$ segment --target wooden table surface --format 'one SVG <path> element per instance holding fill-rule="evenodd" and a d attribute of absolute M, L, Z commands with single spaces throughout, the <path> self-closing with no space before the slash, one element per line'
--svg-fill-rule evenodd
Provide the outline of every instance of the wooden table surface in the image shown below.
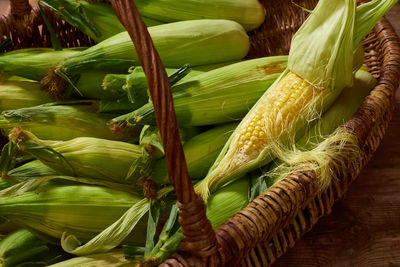
<path fill-rule="evenodd" d="M 321 219 L 313 229 L 303 237 L 300 241 L 275 263 L 273 267 L 333 266 L 338 267 L 356 266 L 365 267 L 400 267 L 400 107 L 400 89 L 396 95 L 396 102 L 397 106 L 386 134 L 380 146 L 369 163 L 350 188 L 343 200 L 336 203 L 331 214 Z M 386 16 L 390 21 L 400 37 L 400 2 Z"/>
<path fill-rule="evenodd" d="M 307 234 L 291 249 L 275 263 L 273 267 L 332 266 L 343 267 L 347 266 L 374 267 L 394 267 L 400 266 L 400 111 L 398 107 L 393 115 L 393 119 L 389 126 L 387 133 L 381 145 L 370 162 L 351 187 L 343 200 L 337 202 L 330 215 L 320 220 L 313 230 Z M 400 3 L 396 5 L 387 16 L 396 29 L 400 37 Z M 8 4 L 8 0 L 0 0 L 0 14 L 4 13 Z M 398 91 L 396 97 L 397 107 L 400 103 L 400 92 Z"/>

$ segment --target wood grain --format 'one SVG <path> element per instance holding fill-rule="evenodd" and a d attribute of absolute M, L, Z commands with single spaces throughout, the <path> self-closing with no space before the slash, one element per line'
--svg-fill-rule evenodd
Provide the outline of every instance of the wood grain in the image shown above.
<path fill-rule="evenodd" d="M 400 91 L 396 95 L 397 108 L 393 115 L 393 119 L 381 144 L 370 162 L 351 187 L 344 198 L 334 206 L 332 214 L 324 218 L 290 250 L 275 263 L 273 267 L 331 266 L 338 267 L 356 266 L 377 267 L 389 267 L 400 266 L 400 124 Z M 396 5 L 387 16 L 400 36 L 400 3 Z"/>

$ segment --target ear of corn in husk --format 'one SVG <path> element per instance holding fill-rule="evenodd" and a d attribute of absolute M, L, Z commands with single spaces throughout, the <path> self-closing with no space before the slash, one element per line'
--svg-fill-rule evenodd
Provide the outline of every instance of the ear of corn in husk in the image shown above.
<path fill-rule="evenodd" d="M 165 67 L 180 67 L 185 64 L 189 64 L 192 66 L 203 65 L 228 61 L 241 59 L 246 55 L 249 49 L 249 38 L 243 28 L 235 22 L 226 20 L 195 20 L 191 21 L 178 22 L 151 27 L 149 29 L 151 37 Z M 75 75 L 81 73 L 90 66 L 91 69 L 102 70 L 106 67 L 110 69 L 117 68 L 126 68 L 124 62 L 129 65 L 126 69 L 133 65 L 139 65 L 137 55 L 133 44 L 127 32 L 122 32 L 99 43 L 63 61 L 59 67 L 55 70 L 50 71 L 47 77 L 41 81 L 45 89 L 56 95 L 60 95 L 65 88 L 65 82 L 62 86 L 59 80 L 62 79 L 54 73 L 56 73 L 66 78 L 70 75 Z"/>
<path fill-rule="evenodd" d="M 64 60 L 83 51 L 86 48 L 67 48 L 60 51 L 55 51 L 49 48 L 28 48 L 26 49 L 21 49 L 5 53 L 0 56 L 0 70 L 9 75 L 15 75 L 37 81 L 40 81 L 44 77 L 51 68 L 55 67 Z"/>
<path fill-rule="evenodd" d="M 70 0 L 40 0 L 41 3 L 55 11 L 60 18 L 66 21 L 73 26 L 79 29 L 97 42 L 102 41 L 118 33 L 125 31 L 124 27 L 119 20 L 112 8 L 109 4 L 84 1 Z M 163 23 L 152 19 L 148 19 L 144 18 L 144 21 L 147 26 L 155 26 Z"/>
<path fill-rule="evenodd" d="M 290 172 L 294 170 L 296 164 L 302 164 L 304 171 L 306 167 L 305 162 L 312 162 L 312 157 L 320 159 L 322 165 L 322 160 L 328 153 L 321 148 L 332 152 L 329 153 L 334 155 L 338 151 L 347 152 L 339 149 L 335 152 L 330 150 L 337 148 L 337 145 L 332 148 L 323 147 L 320 143 L 327 139 L 339 138 L 339 144 L 350 137 L 340 133 L 335 134 L 335 130 L 352 116 L 356 111 L 369 92 L 374 86 L 376 82 L 375 78 L 368 72 L 364 70 L 360 70 L 355 74 L 353 86 L 344 89 L 338 98 L 333 104 L 322 116 L 316 123 L 312 125 L 300 139 L 296 143 L 295 147 L 292 152 L 288 154 L 285 158 L 273 162 L 270 167 L 270 172 L 265 176 L 270 178 L 267 185 L 271 186 Z M 357 154 L 348 153 L 348 161 Z M 330 181 L 321 180 L 320 183 L 326 183 Z M 351 142 L 356 143 L 354 140 L 350 139 Z M 317 154 L 321 150 L 321 152 Z"/>
<path fill-rule="evenodd" d="M 52 101 L 51 97 L 45 92 L 40 89 L 40 84 L 36 82 L 32 81 L 6 81 L 0 84 L 0 112 L 6 110 L 17 109 L 25 107 L 34 106 L 46 103 Z"/>
<path fill-rule="evenodd" d="M 121 100 L 128 98 L 134 105 L 132 109 L 138 108 L 147 103 L 149 98 L 146 77 L 142 67 L 137 67 L 130 70 L 131 74 L 118 74 L 114 73 L 112 74 L 102 71 L 91 71 L 82 73 L 79 77 L 78 82 L 74 85 L 78 90 L 81 96 L 86 98 L 108 100 Z M 178 69 L 169 68 L 165 69 L 170 78 L 170 82 L 174 84 L 182 79 L 187 79 L 187 77 L 191 77 L 204 72 L 198 71 L 191 71 L 189 67 L 185 66 L 184 68 Z M 74 90 L 73 86 L 69 86 L 71 90 Z"/>
<path fill-rule="evenodd" d="M 10 234 L 4 239 L 0 243 L 0 262 L 1 266 L 7 267 L 18 266 L 34 266 L 44 266 L 55 258 L 62 256 L 60 252 L 50 248 L 46 243 L 35 236 L 32 233 L 25 229 L 20 229 Z"/>
<path fill-rule="evenodd" d="M 10 140 L 17 145 L 21 152 L 30 154 L 43 163 L 60 173 L 65 175 L 92 178 L 124 183 L 129 183 L 129 180 L 125 180 L 127 173 L 132 162 L 142 155 L 142 149 L 140 146 L 123 142 L 87 137 L 81 137 L 66 141 L 59 141 L 41 140 L 29 132 L 17 127 L 12 130 L 9 136 Z"/>
<path fill-rule="evenodd" d="M 263 23 L 265 16 L 265 10 L 259 1 L 255 0 L 228 1 L 224 0 L 184 0 L 179 2 L 172 0 L 158 0 L 152 1 L 140 0 L 135 2 L 140 13 L 144 16 L 162 21 L 169 22 L 183 20 L 206 19 L 226 19 L 235 21 L 239 23 L 247 30 L 251 30 L 257 28 Z"/>
<path fill-rule="evenodd" d="M 33 160 L 31 161 L 26 163 L 13 169 L 8 172 L 8 176 L 10 176 L 6 178 L 14 178 L 20 182 L 39 177 L 59 175 L 60 173 L 48 166 L 42 163 L 41 161 L 37 160 Z"/>
<path fill-rule="evenodd" d="M 318 118 L 330 105 L 340 93 L 343 87 L 352 85 L 353 62 L 352 58 L 354 50 L 359 44 L 354 42 L 354 33 L 367 34 L 373 24 L 363 25 L 358 25 L 363 31 L 354 30 L 356 4 L 354 0 L 343 0 L 339 1 L 320 1 L 312 13 L 293 38 L 288 63 L 288 68 L 282 75 L 261 98 L 242 121 L 229 140 L 206 177 L 196 189 L 206 201 L 211 192 L 232 179 L 236 179 L 242 174 L 264 165 L 276 157 L 280 158 L 285 156 L 289 147 L 293 146 L 297 133 L 303 131 L 306 123 Z M 330 177 L 321 177 L 320 180 L 328 180 Z M 330 172 L 321 172 L 322 176 Z M 309 40 L 316 40 L 310 44 Z"/>
<path fill-rule="evenodd" d="M 154 126 L 147 125 L 142 128 L 139 143 L 145 149 L 152 159 L 158 159 L 164 156 L 164 149 L 162 143 L 160 134 L 158 128 Z M 179 130 L 181 142 L 184 145 L 187 140 L 189 140 L 199 133 L 198 129 L 194 127 L 190 127 L 186 128 L 180 128 Z"/>
<path fill-rule="evenodd" d="M 36 135 L 39 138 L 46 139 L 67 140 L 81 136 L 103 138 L 113 140 L 129 140 L 137 138 L 139 134 L 134 131 L 129 132 L 124 130 L 113 133 L 108 126 L 109 119 L 114 115 L 104 114 L 98 114 L 94 112 L 97 110 L 97 102 L 91 101 L 81 101 L 67 104 L 57 103 L 50 103 L 37 106 L 13 110 L 3 111 L 0 117 L 0 128 L 7 134 L 14 127 L 20 126 Z"/>
<path fill-rule="evenodd" d="M 177 117 L 179 123 L 186 126 L 192 126 L 209 125 L 228 122 L 240 119 L 265 91 L 279 76 L 286 67 L 287 61 L 287 56 L 277 56 L 255 59 L 241 62 L 200 74 L 173 87 L 174 106 Z M 126 121 L 128 125 L 145 124 L 150 124 L 155 125 L 154 106 L 150 103 L 133 112 L 113 119 L 114 123 Z"/>
<path fill-rule="evenodd" d="M 135 159 L 130 166 L 129 170 L 126 177 L 126 180 L 131 180 L 136 182 L 140 179 L 149 177 L 155 168 L 159 176 L 167 173 L 167 171 L 164 159 L 160 159 L 164 157 L 164 149 L 159 131 L 156 126 L 151 126 L 147 125 L 143 127 L 140 137 L 139 142 L 142 149 L 142 155 Z M 190 127 L 188 128 L 179 128 L 181 143 L 184 144 L 188 139 L 192 143 L 191 139 L 194 138 L 194 140 L 201 137 L 193 137 L 200 131 L 194 127 Z M 204 161 L 199 160 L 195 164 L 205 164 Z M 201 150 L 199 145 L 197 148 L 199 148 L 197 152 Z M 157 160 L 159 160 L 163 163 L 159 164 Z M 189 170 L 192 168 L 192 164 L 190 164 Z M 218 136 L 216 140 L 219 141 Z M 208 155 L 212 157 L 212 154 Z M 198 135 L 202 136 L 202 134 Z M 200 157 L 196 158 L 200 159 Z"/>
<path fill-rule="evenodd" d="M 249 202 L 249 193 L 251 186 L 250 178 L 246 176 L 241 179 L 233 182 L 219 189 L 211 196 L 206 208 L 207 216 L 211 224 L 213 229 L 217 229 L 220 225 L 246 206 Z M 158 242 L 150 254 L 145 257 L 145 263 L 160 264 L 173 254 L 178 248 L 179 244 L 184 238 L 184 237 L 179 228 L 180 226 L 177 220 L 177 206 L 175 212 L 172 210 L 169 218 L 160 234 Z"/>
<path fill-rule="evenodd" d="M 92 185 L 76 184 L 66 181 L 75 181 L 72 177 L 66 180 L 61 177 L 46 177 L 21 183 L 0 192 L 0 215 L 5 217 L 22 226 L 32 231 L 41 238 L 49 241 L 58 243 L 58 241 L 63 235 L 84 242 L 88 241 L 100 233 L 116 221 L 128 210 L 136 203 L 140 202 L 141 197 L 125 192 L 105 187 Z M 128 236 L 129 232 L 125 234 L 127 237 L 124 242 L 128 244 L 139 245 L 144 244 L 145 234 L 145 218 L 141 219 L 144 214 L 142 209 L 135 223 L 137 230 L 134 234 Z M 106 236 L 111 240 L 112 236 Z"/>
<path fill-rule="evenodd" d="M 48 266 L 51 267 L 84 267 L 105 266 L 112 267 L 133 266 L 137 261 L 129 259 L 125 259 L 124 252 L 121 248 L 107 253 L 95 254 L 85 256 L 77 257 Z"/>
<path fill-rule="evenodd" d="M 373 88 L 376 83 L 376 80 L 368 71 L 360 70 L 355 73 L 353 86 L 345 88 L 333 104 L 311 128 L 307 130 L 305 134 L 296 143 L 297 147 L 302 150 L 309 150 L 324 139 L 328 135 L 332 133 L 338 127 L 348 120 L 357 110 L 364 99 Z"/>
<path fill-rule="evenodd" d="M 197 135 L 186 142 L 183 147 L 190 177 L 195 180 L 204 176 L 220 152 L 222 148 L 228 139 L 231 133 L 235 128 L 237 124 L 235 123 L 219 126 L 218 126 Z M 167 184 L 169 181 L 166 163 L 164 159 L 161 159 L 154 163 L 150 177 L 152 180 L 158 184 Z"/>

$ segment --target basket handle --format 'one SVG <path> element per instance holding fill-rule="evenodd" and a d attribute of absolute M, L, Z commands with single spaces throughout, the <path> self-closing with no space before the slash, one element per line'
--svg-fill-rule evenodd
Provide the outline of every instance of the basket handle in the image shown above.
<path fill-rule="evenodd" d="M 197 256 L 197 262 L 204 262 L 215 263 L 219 261 L 216 236 L 206 216 L 206 209 L 203 200 L 195 193 L 192 182 L 189 176 L 182 145 L 179 137 L 178 124 L 174 108 L 172 94 L 171 86 L 159 55 L 156 50 L 146 26 L 145 26 L 135 5 L 133 0 L 110 0 L 113 8 L 118 17 L 127 30 L 136 48 L 137 54 L 145 72 L 156 116 L 157 125 L 161 136 L 165 152 L 165 156 L 167 163 L 169 180 L 174 188 L 178 199 L 179 213 L 179 220 L 182 232 L 185 236 L 185 240 L 181 243 L 180 250 L 188 252 L 192 255 Z"/>
<path fill-rule="evenodd" d="M 23 17 L 21 16 L 27 15 L 31 13 L 32 8 L 29 2 L 29 0 L 10 0 L 10 14 L 16 16 Z"/>

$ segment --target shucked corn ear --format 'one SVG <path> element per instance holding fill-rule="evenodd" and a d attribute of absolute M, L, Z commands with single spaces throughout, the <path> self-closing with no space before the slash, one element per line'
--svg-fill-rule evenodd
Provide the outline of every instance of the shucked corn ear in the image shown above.
<path fill-rule="evenodd" d="M 89 36 L 97 42 L 104 40 L 116 34 L 126 30 L 120 22 L 110 4 L 73 0 L 42 0 L 39 2 L 56 11 L 60 18 L 66 21 L 73 26 L 76 27 Z M 147 26 L 155 26 L 163 23 L 152 19 L 142 18 Z"/>
<path fill-rule="evenodd" d="M 132 138 L 136 138 L 135 133 L 130 133 L 124 130 L 114 133 L 109 128 L 107 125 L 111 115 L 103 114 L 99 114 L 95 113 L 97 107 L 95 102 L 86 102 L 68 103 L 68 105 L 59 103 L 50 103 L 32 107 L 3 111 L 0 117 L 0 129 L 7 133 L 14 127 L 20 126 L 30 131 L 38 137 L 44 139 L 68 140 L 74 138 L 83 136 L 90 137 L 95 137 L 113 140 L 129 140 Z"/>
<path fill-rule="evenodd" d="M 178 121 L 182 125 L 190 126 L 209 125 L 227 122 L 237 120 L 244 116 L 249 109 L 261 96 L 270 85 L 276 80 L 287 65 L 287 56 L 277 56 L 275 57 L 268 57 L 244 61 L 213 70 L 196 76 L 180 83 L 173 87 L 174 106 Z M 142 124 L 151 124 L 155 125 L 155 117 L 153 105 L 150 103 L 131 113 L 117 117 L 113 120 L 116 124 L 125 120 L 129 125 Z"/>
<path fill-rule="evenodd" d="M 66 141 L 59 141 L 41 140 L 29 132 L 17 127 L 12 130 L 9 136 L 11 141 L 16 143 L 21 152 L 30 154 L 43 163 L 60 173 L 65 175 L 92 178 L 124 183 L 130 182 L 125 180 L 131 163 L 143 154 L 141 146 L 128 143 L 89 137 L 81 137 Z"/>
<path fill-rule="evenodd" d="M 351 117 L 356 111 L 369 92 L 374 86 L 376 82 L 375 78 L 368 72 L 364 70 L 360 70 L 355 73 L 353 86 L 345 88 L 340 95 L 328 110 L 323 114 L 321 118 L 308 129 L 304 135 L 297 140 L 294 151 L 285 158 L 285 162 L 276 159 L 270 167 L 270 171 L 266 176 L 272 179 L 267 180 L 268 184 L 271 185 L 275 183 L 293 170 L 295 166 L 311 160 L 309 156 L 322 158 L 320 154 L 316 154 L 318 150 L 313 151 L 320 143 L 327 139 L 334 137 L 336 129 Z M 320 181 L 321 184 L 327 181 Z M 350 155 L 347 155 L 348 159 L 350 159 Z"/>
<path fill-rule="evenodd" d="M 40 89 L 40 85 L 38 82 L 30 81 L 6 81 L 0 84 L 0 111 L 15 109 L 43 104 L 52 101 L 51 97 L 45 92 Z"/>
<path fill-rule="evenodd" d="M 306 123 L 318 117 L 334 100 L 340 93 L 343 87 L 352 85 L 353 52 L 361 41 L 360 35 L 365 36 L 372 28 L 374 23 L 361 24 L 355 23 L 356 0 L 341 0 L 337 1 L 321 0 L 314 10 L 293 38 L 289 55 L 287 70 L 280 77 L 260 99 L 241 122 L 225 146 L 221 153 L 205 178 L 196 188 L 206 201 L 209 193 L 230 180 L 265 164 L 276 157 L 285 157 L 286 149 L 294 144 L 296 134 L 304 128 Z M 387 1 L 378 10 L 375 22 L 383 14 L 387 7 L 393 5 L 395 1 Z M 310 44 L 309 40 L 316 40 Z"/>
<path fill-rule="evenodd" d="M 193 66 L 209 64 L 241 59 L 248 53 L 249 47 L 249 38 L 243 28 L 235 22 L 226 20 L 192 20 L 150 27 L 149 31 L 155 46 L 165 67 L 174 67 L 178 68 L 186 64 Z M 65 85 L 60 84 L 60 78 L 54 72 L 66 78 L 69 75 L 81 74 L 84 70 L 114 70 L 118 68 L 121 70 L 126 70 L 131 66 L 140 64 L 133 44 L 127 32 L 122 32 L 99 43 L 75 55 L 70 57 L 60 64 L 57 69 L 50 71 L 47 77 L 42 80 L 42 84 L 50 92 L 56 93 L 65 88 L 56 88 Z"/>
<path fill-rule="evenodd" d="M 17 191 L 12 187 L 6 190 L 0 191 L 1 196 L 0 201 L 0 215 L 5 217 L 24 227 L 28 228 L 41 238 L 57 243 L 64 233 L 69 235 L 73 235 L 81 241 L 85 242 L 91 239 L 117 220 L 134 204 L 141 200 L 139 196 L 116 190 L 104 187 L 91 185 L 63 183 L 62 180 L 53 180 L 32 188 L 26 187 L 30 182 L 24 182 L 13 187 L 23 188 L 24 192 Z M 144 244 L 145 236 L 145 217 L 136 225 L 137 229 L 134 234 L 129 236 L 124 242 L 129 244 L 138 245 Z"/>
<path fill-rule="evenodd" d="M 49 48 L 29 48 L 25 49 L 22 49 L 9 52 L 0 55 L 0 71 L 10 75 L 14 75 L 38 81 L 45 77 L 50 68 L 55 67 L 64 60 L 84 50 L 86 48 L 67 48 L 60 51 L 55 51 Z"/>

